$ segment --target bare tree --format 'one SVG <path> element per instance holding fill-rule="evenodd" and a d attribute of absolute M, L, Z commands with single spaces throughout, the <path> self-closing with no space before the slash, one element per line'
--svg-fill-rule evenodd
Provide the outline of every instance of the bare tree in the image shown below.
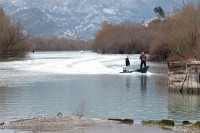
<path fill-rule="evenodd" d="M 16 23 L 10 20 L 10 19 L 4 12 L 2 8 L 0 11 L 0 46 L 0 54 L 1 58 L 4 58 L 12 56 L 24 56 L 26 52 L 27 48 L 27 44 L 26 46 L 25 41 L 28 37 L 28 35 L 24 33 L 23 34 L 23 30 L 20 24 L 21 23 Z"/>
<path fill-rule="evenodd" d="M 148 50 L 148 45 L 146 33 L 146 27 L 141 24 L 137 23 L 124 22 L 119 24 L 105 23 L 103 25 L 99 31 L 98 30 L 94 40 L 94 49 L 96 52 L 105 53 L 115 53 L 113 54 L 119 53 L 123 54 L 124 53 L 138 53 L 143 50 L 146 49 L 147 52 Z"/>

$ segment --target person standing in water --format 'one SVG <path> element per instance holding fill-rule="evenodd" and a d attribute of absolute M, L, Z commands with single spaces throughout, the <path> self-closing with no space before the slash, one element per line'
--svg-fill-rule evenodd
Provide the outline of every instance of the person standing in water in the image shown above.
<path fill-rule="evenodd" d="M 129 71 L 130 63 L 128 54 L 125 60 L 126 70 Z"/>
<path fill-rule="evenodd" d="M 145 54 L 144 53 L 143 51 L 141 55 L 140 54 L 141 65 L 140 63 L 140 68 L 144 67 L 143 66 L 143 63 L 145 68 L 146 66 L 146 60 L 147 58 Z"/>

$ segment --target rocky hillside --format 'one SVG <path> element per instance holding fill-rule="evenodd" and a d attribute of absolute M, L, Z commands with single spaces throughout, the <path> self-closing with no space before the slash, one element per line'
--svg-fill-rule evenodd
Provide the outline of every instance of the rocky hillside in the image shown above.
<path fill-rule="evenodd" d="M 46 36 L 53 35 L 57 35 L 76 38 L 93 38 L 96 32 L 104 21 L 109 21 L 115 23 L 119 23 L 123 21 L 146 21 L 156 16 L 153 10 L 155 6 L 161 6 L 165 11 L 168 15 L 172 11 L 174 7 L 179 7 L 183 5 L 182 0 L 0 0 L 0 4 L 4 9 L 7 13 L 15 19 L 21 21 L 25 30 L 27 30 L 30 34 L 35 35 L 42 35 Z M 187 1 L 191 1 L 195 2 L 199 0 L 184 0 Z"/>

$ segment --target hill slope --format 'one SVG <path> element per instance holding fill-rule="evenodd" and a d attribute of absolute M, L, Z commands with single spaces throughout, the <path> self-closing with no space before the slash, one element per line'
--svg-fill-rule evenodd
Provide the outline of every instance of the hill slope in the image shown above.
<path fill-rule="evenodd" d="M 156 16 L 153 10 L 155 6 L 160 6 L 164 9 L 166 13 L 169 13 L 174 7 L 178 7 L 182 5 L 182 0 L 51 0 L 53 1 L 47 0 L 0 0 L 0 5 L 5 9 L 7 13 L 14 17 L 15 19 L 20 20 L 26 30 L 30 31 L 31 35 L 47 35 L 45 36 L 54 35 L 58 35 L 70 37 L 87 38 L 93 38 L 96 32 L 104 21 L 109 21 L 115 23 L 119 23 L 123 21 L 145 21 Z M 191 0 L 196 2 L 199 0 Z M 192 1 L 188 0 L 186 1 Z"/>

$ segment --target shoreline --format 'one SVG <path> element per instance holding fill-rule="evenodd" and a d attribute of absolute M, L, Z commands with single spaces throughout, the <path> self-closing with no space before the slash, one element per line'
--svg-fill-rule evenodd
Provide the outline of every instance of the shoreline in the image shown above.
<path fill-rule="evenodd" d="M 108 120 L 104 120 L 95 118 L 90 118 L 75 116 L 36 116 L 38 117 L 20 118 L 22 119 L 13 120 L 2 122 L 0 124 L 0 128 L 3 129 L 7 129 L 25 131 L 30 131 L 34 132 L 36 131 L 51 132 L 62 131 L 66 131 L 82 127 L 86 127 L 99 126 L 117 123 L 118 122 Z"/>
<path fill-rule="evenodd" d="M 181 132 L 190 133 L 199 133 L 200 131 L 200 126 L 198 127 L 193 123 L 189 123 L 185 125 L 173 125 L 175 126 L 161 125 L 155 123 L 158 121 L 155 121 L 151 120 L 151 123 L 136 123 L 138 124 L 132 123 L 128 123 L 120 121 L 110 120 L 106 120 L 94 118 L 90 118 L 75 116 L 36 116 L 38 117 L 24 118 L 2 122 L 0 123 L 0 127 L 1 129 L 10 130 L 25 131 L 38 132 L 36 131 L 45 132 L 56 132 L 63 131 L 67 132 L 73 130 L 77 130 L 84 128 L 89 130 L 90 129 L 97 130 L 98 129 L 102 129 L 106 127 L 115 128 L 115 129 L 120 127 L 120 125 L 127 125 L 129 129 L 132 125 L 132 128 L 143 128 L 149 130 L 156 130 L 153 128 L 158 128 L 163 130 L 163 132 L 164 133 L 166 133 L 164 131 L 170 131 L 173 133 Z M 132 120 L 130 119 L 124 119 L 125 120 Z M 93 129 L 93 127 L 97 127 L 95 128 Z M 120 119 L 120 120 L 124 120 L 122 119 Z"/>

